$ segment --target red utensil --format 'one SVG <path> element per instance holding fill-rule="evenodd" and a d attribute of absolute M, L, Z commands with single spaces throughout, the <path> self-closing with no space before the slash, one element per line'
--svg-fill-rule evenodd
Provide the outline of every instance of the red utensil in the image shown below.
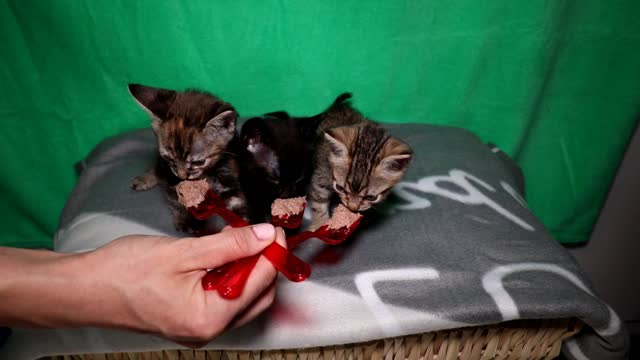
<path fill-rule="evenodd" d="M 263 250 L 262 254 L 269 259 L 276 269 L 291 281 L 296 282 L 303 281 L 309 277 L 311 272 L 310 266 L 301 260 L 278 244 L 274 243 Z M 302 223 L 303 215 L 306 204 L 306 199 L 302 197 L 290 199 L 277 199 L 272 206 L 272 212 L 280 213 L 282 215 L 273 215 L 270 222 L 275 226 L 284 227 L 294 229 L 299 227 Z M 228 272 L 233 273 L 237 272 L 236 276 L 229 276 L 221 278 L 218 290 L 221 296 L 229 299 L 238 297 L 242 293 L 251 272 L 257 262 L 257 257 L 255 257 L 234 267 Z M 298 210 L 292 214 L 291 210 Z"/>
<path fill-rule="evenodd" d="M 239 297 L 248 278 L 259 258 L 260 254 L 231 263 L 209 271 L 202 279 L 202 285 L 205 290 L 218 290 L 221 296 L 230 299 Z M 310 266 L 280 245 L 274 242 L 264 249 L 262 253 L 288 280 L 299 282 L 308 278 L 311 272 Z M 205 220 L 214 215 L 220 215 L 231 227 L 243 227 L 251 224 L 226 207 L 223 200 L 218 197 L 212 190 L 206 192 L 205 200 L 197 206 L 188 209 L 195 218 Z"/>
<path fill-rule="evenodd" d="M 250 275 L 258 261 L 260 256 L 256 255 L 236 261 L 229 269 L 218 285 L 217 289 L 220 296 L 226 299 L 234 299 L 238 297 L 242 294 L 245 285 Z"/>
<path fill-rule="evenodd" d="M 330 222 L 321 226 L 321 227 L 314 231 L 304 231 L 287 238 L 287 246 L 289 249 L 293 249 L 301 243 L 310 238 L 317 238 L 330 245 L 336 245 L 341 243 L 347 239 L 358 226 L 362 219 L 362 215 L 358 215 L 358 217 L 349 225 L 342 226 L 337 228 L 331 226 Z"/>
<path fill-rule="evenodd" d="M 293 282 L 300 282 L 305 280 L 311 275 L 311 269 L 310 265 L 300 259 L 288 250 L 276 243 L 273 243 L 263 250 L 262 254 L 268 259 L 269 259 L 276 269 L 282 273 L 287 279 Z"/>
<path fill-rule="evenodd" d="M 304 281 L 310 276 L 311 270 L 310 265 L 301 260 L 278 244 L 274 243 L 263 250 L 262 254 L 273 264 L 275 268 L 291 281 L 296 282 Z M 259 254 L 251 257 L 239 260 L 228 270 L 228 274 L 221 279 L 217 289 L 220 295 L 224 298 L 229 299 L 240 297 L 249 277 L 259 258 Z"/>
<path fill-rule="evenodd" d="M 358 226 L 362 219 L 362 215 L 352 213 L 340 204 L 333 213 L 335 218 L 346 217 L 351 220 L 341 221 L 332 219 L 315 231 L 305 231 L 290 237 L 287 240 L 287 248 L 293 248 L 309 238 L 315 237 L 330 245 L 336 245 L 346 240 Z M 291 281 L 297 282 L 305 280 L 310 274 L 311 270 L 309 265 L 293 255 L 292 253 L 274 243 L 269 246 L 262 253 L 267 257 L 277 269 Z M 219 293 L 224 297 L 226 293 L 232 296 L 239 296 L 247 282 L 249 270 L 243 269 L 239 271 L 248 271 L 247 275 L 223 279 L 220 287 L 224 291 Z M 255 263 L 249 265 L 252 269 Z"/>
<path fill-rule="evenodd" d="M 204 290 L 211 291 L 217 290 L 222 280 L 228 273 L 231 267 L 236 262 L 232 262 L 219 267 L 214 269 L 209 270 L 204 276 L 202 280 L 202 285 Z"/>
<path fill-rule="evenodd" d="M 205 199 L 197 206 L 188 208 L 189 212 L 197 219 L 201 220 L 205 220 L 214 215 L 220 215 L 231 227 L 242 227 L 251 225 L 247 221 L 232 211 L 226 208 L 225 202 L 212 191 L 210 189 L 206 194 Z"/>
<path fill-rule="evenodd" d="M 272 225 L 291 229 L 295 229 L 299 228 L 302 224 L 304 212 L 306 205 L 306 199 L 303 197 L 297 197 L 299 198 L 285 199 L 276 199 L 272 206 L 272 212 L 271 223 Z M 295 213 L 289 213 L 277 215 L 273 215 L 275 208 L 277 208 L 279 204 L 283 204 L 287 202 L 291 204 L 293 201 L 293 204 L 285 207 L 297 207 L 300 209 Z"/>
<path fill-rule="evenodd" d="M 229 299 L 237 298 L 241 295 L 250 274 L 257 263 L 260 255 L 256 255 L 230 263 L 209 271 L 202 279 L 202 285 L 205 290 L 217 290 L 222 297 Z M 335 218 L 339 214 L 346 215 L 352 222 L 331 220 L 315 231 L 305 231 L 287 239 L 288 246 L 292 248 L 313 236 L 329 244 L 336 245 L 346 240 L 360 223 L 362 216 L 353 214 L 340 205 L 333 214 Z M 310 276 L 311 270 L 310 266 L 277 243 L 273 243 L 263 250 L 262 254 L 286 277 L 291 281 L 297 282 L 305 280 Z M 205 195 L 205 199 L 196 206 L 188 208 L 192 215 L 198 219 L 204 220 L 214 215 L 220 215 L 231 227 L 241 227 L 251 225 L 232 211 L 226 208 L 225 202 L 209 189 Z M 297 228 L 301 225 L 306 199 L 296 199 L 293 204 L 301 209 L 297 212 L 272 217 L 272 225 L 290 228 Z M 291 205 L 291 199 L 287 199 Z"/>

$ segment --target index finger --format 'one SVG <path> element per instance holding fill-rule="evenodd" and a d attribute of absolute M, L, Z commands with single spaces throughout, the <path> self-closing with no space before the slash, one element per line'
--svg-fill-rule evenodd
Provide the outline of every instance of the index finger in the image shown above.
<path fill-rule="evenodd" d="M 275 241 L 278 231 L 270 224 L 259 224 L 257 225 L 230 229 L 213 235 L 205 236 L 198 238 L 187 238 L 178 240 L 176 245 L 180 247 L 180 253 L 183 257 L 182 266 L 185 271 L 190 271 L 214 268 L 236 260 L 257 254 L 274 241 Z"/>

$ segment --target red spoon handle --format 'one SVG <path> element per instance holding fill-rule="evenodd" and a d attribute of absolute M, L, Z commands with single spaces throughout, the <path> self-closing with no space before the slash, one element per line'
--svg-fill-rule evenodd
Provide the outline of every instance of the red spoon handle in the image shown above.
<path fill-rule="evenodd" d="M 290 250 L 296 247 L 301 243 L 310 238 L 314 237 L 316 233 L 315 231 L 303 231 L 287 238 L 287 246 Z"/>
<path fill-rule="evenodd" d="M 243 227 L 251 225 L 245 220 L 232 211 L 226 208 L 217 208 L 217 214 L 223 218 L 230 226 L 235 228 L 238 227 Z"/>
<path fill-rule="evenodd" d="M 204 201 L 197 206 L 188 208 L 191 214 L 196 218 L 200 220 L 205 220 L 216 214 L 220 216 L 232 227 L 242 227 L 250 225 L 247 221 L 232 211 L 226 208 L 224 201 L 211 191 L 208 191 Z"/>
<path fill-rule="evenodd" d="M 273 243 L 264 249 L 262 253 L 273 265 L 280 272 L 291 281 L 296 282 L 304 281 L 310 276 L 311 272 L 310 266 L 292 253 L 277 243 Z"/>
<path fill-rule="evenodd" d="M 280 272 L 291 281 L 298 282 L 306 280 L 311 275 L 311 270 L 310 266 L 277 243 L 273 243 L 264 249 L 262 253 L 273 265 Z M 224 277 L 217 289 L 222 297 L 228 299 L 233 299 L 240 296 L 252 271 L 258 260 L 260 255 L 256 255 L 251 257 L 239 260 L 228 271 L 229 275 Z"/>
<path fill-rule="evenodd" d="M 239 260 L 235 263 L 231 267 L 227 273 L 228 275 L 223 278 L 217 289 L 220 296 L 226 299 L 234 299 L 239 297 L 242 293 L 247 282 L 248 278 L 256 265 L 260 255 L 257 255 Z"/>
<path fill-rule="evenodd" d="M 235 263 L 232 262 L 211 270 L 206 273 L 202 280 L 202 285 L 204 290 L 208 291 L 212 291 L 217 289 L 221 283 L 225 276 L 229 275 L 229 268 Z"/>
<path fill-rule="evenodd" d="M 311 275 L 311 269 L 309 265 L 298 258 L 282 246 L 276 243 L 272 243 L 262 253 L 281 273 L 291 281 L 298 282 L 306 280 Z M 259 259 L 259 255 L 255 255 L 238 261 L 228 270 L 229 276 L 225 276 L 217 289 L 219 293 L 223 298 L 230 299 L 235 299 L 241 295 L 251 273 Z"/>
<path fill-rule="evenodd" d="M 233 299 L 240 296 L 252 271 L 261 255 L 255 255 L 220 267 L 209 271 L 202 279 L 202 285 L 205 290 L 217 290 L 222 297 L 228 299 Z M 281 273 L 290 280 L 296 282 L 302 281 L 308 278 L 311 272 L 310 266 L 283 247 L 276 243 L 271 243 L 262 253 Z M 213 192 L 208 190 L 204 201 L 197 206 L 188 209 L 195 218 L 205 220 L 214 215 L 219 215 L 232 227 L 239 227 L 250 226 L 248 222 L 226 207 L 225 202 Z M 302 217 L 302 212 L 291 218 L 274 218 L 276 225 L 285 225 L 292 226 L 301 223 Z M 314 235 L 312 232 L 303 232 L 308 233 L 306 237 L 297 235 L 294 246 Z"/>

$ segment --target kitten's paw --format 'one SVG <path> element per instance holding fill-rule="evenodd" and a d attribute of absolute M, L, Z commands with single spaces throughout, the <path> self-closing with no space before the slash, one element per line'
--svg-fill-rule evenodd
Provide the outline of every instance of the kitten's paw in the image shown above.
<path fill-rule="evenodd" d="M 157 181 L 155 177 L 153 177 L 146 175 L 142 175 L 134 178 L 131 182 L 131 188 L 135 191 L 145 191 L 149 190 L 157 185 Z"/>

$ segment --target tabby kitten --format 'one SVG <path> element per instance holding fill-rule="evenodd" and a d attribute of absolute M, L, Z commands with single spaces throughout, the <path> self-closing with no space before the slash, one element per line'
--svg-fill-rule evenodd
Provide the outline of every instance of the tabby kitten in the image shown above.
<path fill-rule="evenodd" d="M 134 99 L 152 118 L 152 127 L 158 143 L 158 158 L 155 166 L 144 174 L 133 179 L 131 186 L 135 191 L 145 191 L 152 188 L 158 184 L 165 188 L 174 217 L 175 226 L 180 232 L 197 233 L 205 223 L 195 219 L 177 199 L 175 187 L 180 181 L 207 178 L 212 189 L 224 200 L 228 207 L 242 216 L 246 216 L 247 212 L 244 194 L 240 191 L 238 163 L 235 157 L 238 150 L 238 144 L 236 130 L 237 113 L 232 106 L 213 95 L 199 90 L 188 90 L 181 92 L 133 84 L 127 86 Z"/>
<path fill-rule="evenodd" d="M 280 111 L 249 119 L 242 127 L 240 138 L 242 151 L 240 156 L 241 174 L 240 178 L 243 189 L 251 206 L 251 222 L 263 222 L 270 213 L 270 206 L 275 199 L 304 196 L 307 191 L 313 169 L 313 157 L 317 128 L 325 112 L 309 117 L 292 117 L 284 111 Z"/>
<path fill-rule="evenodd" d="M 311 181 L 310 198 L 312 202 L 312 220 L 311 229 L 316 229 L 329 219 L 330 198 L 336 193 L 344 206 L 355 212 L 367 210 L 373 205 L 382 201 L 394 185 L 398 183 L 405 174 L 412 156 L 412 150 L 406 143 L 390 135 L 387 131 L 352 108 L 349 102 L 343 101 L 350 98 L 351 94 L 344 94 L 338 97 L 344 100 L 333 105 L 324 116 L 318 128 L 319 142 L 315 158 L 316 162 Z"/>

